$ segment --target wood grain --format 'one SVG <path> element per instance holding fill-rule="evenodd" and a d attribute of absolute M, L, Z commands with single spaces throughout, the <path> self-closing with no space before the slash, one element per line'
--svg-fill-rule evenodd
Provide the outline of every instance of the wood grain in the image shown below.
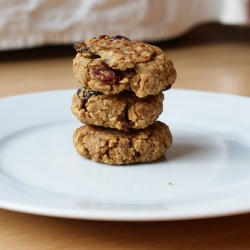
<path fill-rule="evenodd" d="M 89 249 L 169 249 L 210 249 L 226 250 L 235 249 L 250 249 L 250 214 L 238 215 L 219 218 L 183 221 L 155 222 L 109 222 L 65 219 L 32 215 L 4 210 L 0 210 L 0 249 L 8 250 L 25 249 Z M 216 25 L 208 25 L 193 30 L 182 37 L 171 41 L 163 42 L 156 44 L 163 48 L 173 61 L 178 72 L 178 79 L 173 88 L 191 89 L 250 96 L 250 30 L 246 28 L 224 27 Z M 46 47 L 22 51 L 12 51 L 0 52 L 0 97 L 41 91 L 76 88 L 80 85 L 74 80 L 72 69 L 72 59 L 75 54 L 71 46 L 58 46 Z"/>
<path fill-rule="evenodd" d="M 143 249 L 147 250 L 152 249 L 202 249 L 206 250 L 217 249 L 249 249 L 250 245 L 250 233 L 249 229 L 250 221 L 250 215 L 244 215 L 227 217 L 223 218 L 183 221 L 155 222 L 110 222 L 79 220 L 63 219 L 38 216 L 12 212 L 2 210 L 0 214 L 0 249 L 11 250 L 21 249 L 25 250 L 30 249 Z"/>
<path fill-rule="evenodd" d="M 165 50 L 168 56 L 173 60 L 178 73 L 177 81 L 172 88 L 191 89 L 250 96 L 250 29 L 245 28 L 223 27 L 216 25 L 207 25 L 193 30 L 184 36 L 171 41 L 163 42 L 156 44 Z M 72 59 L 76 55 L 72 45 L 68 46 L 57 46 L 45 47 L 21 51 L 14 51 L 0 52 L 0 97 L 30 92 L 73 88 L 77 88 L 80 86 L 73 77 L 72 66 Z"/>

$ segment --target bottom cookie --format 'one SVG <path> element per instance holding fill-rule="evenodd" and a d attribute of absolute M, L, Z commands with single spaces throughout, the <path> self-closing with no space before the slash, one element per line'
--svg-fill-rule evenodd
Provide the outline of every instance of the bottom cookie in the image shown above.
<path fill-rule="evenodd" d="M 92 125 L 85 125 L 78 128 L 74 133 L 73 142 L 76 149 L 79 154 L 94 161 L 109 164 L 119 165 L 143 162 L 152 162 L 161 157 L 164 153 L 172 144 L 172 135 L 167 125 L 159 121 L 146 128 L 139 130 L 132 130 L 128 132 L 124 132 L 113 129 L 105 128 Z"/>

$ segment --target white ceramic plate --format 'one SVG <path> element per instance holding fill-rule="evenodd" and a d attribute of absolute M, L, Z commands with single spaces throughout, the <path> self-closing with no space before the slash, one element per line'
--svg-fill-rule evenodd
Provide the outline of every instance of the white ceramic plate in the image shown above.
<path fill-rule="evenodd" d="M 0 208 L 36 214 L 72 218 L 110 220 L 129 220 L 133 221 L 168 220 L 200 218 L 246 213 L 250 211 L 250 98 L 200 92 L 180 90 L 170 90 L 165 93 L 164 112 L 159 119 L 168 124 L 173 134 L 174 142 L 170 150 L 159 161 L 149 164 L 138 164 L 127 166 L 111 166 L 93 162 L 83 158 L 77 154 L 72 144 L 72 135 L 76 127 L 80 125 L 79 121 L 70 112 L 71 98 L 75 90 L 67 90 L 24 95 L 0 99 Z"/>

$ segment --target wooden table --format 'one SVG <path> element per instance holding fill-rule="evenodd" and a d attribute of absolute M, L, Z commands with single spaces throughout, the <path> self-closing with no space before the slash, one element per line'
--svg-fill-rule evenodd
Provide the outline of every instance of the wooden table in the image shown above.
<path fill-rule="evenodd" d="M 250 249 L 250 214 L 238 215 L 220 218 L 180 221 L 152 222 L 109 222 L 65 219 L 32 215 L 15 212 L 0 210 L 0 249 L 6 250 L 25 249 L 125 249 L 216 249 L 224 250 L 235 249 Z M 222 27 L 217 25 L 210 25 L 193 30 L 181 38 L 157 44 L 163 48 L 174 62 L 178 73 L 178 79 L 174 88 L 191 89 L 250 96 L 250 30 L 245 28 Z M 0 97 L 24 93 L 69 88 L 75 88 L 79 86 L 73 78 L 71 61 L 75 54 L 72 46 L 50 47 L 21 51 L 0 52 Z"/>

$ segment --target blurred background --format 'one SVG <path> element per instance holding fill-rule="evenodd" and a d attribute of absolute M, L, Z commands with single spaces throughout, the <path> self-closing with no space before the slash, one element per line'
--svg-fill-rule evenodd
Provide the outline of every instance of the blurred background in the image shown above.
<path fill-rule="evenodd" d="M 0 0 L 0 98 L 19 94 L 62 89 L 76 89 L 81 86 L 73 77 L 72 60 L 76 54 L 72 44 L 101 34 L 120 35 L 126 36 L 133 40 L 142 40 L 156 45 L 162 48 L 173 62 L 177 71 L 177 80 L 171 89 L 182 89 L 197 90 L 240 95 L 250 97 L 250 0 L 62 0 Z M 208 220 L 162 222 L 152 223 L 129 223 L 68 220 L 10 212 L 0 209 L 0 249 L 118 249 L 195 249 L 249 249 L 249 228 L 250 216 L 246 215 Z M 31 107 L 40 112 L 44 103 L 38 102 Z M 13 111 L 22 113 L 19 107 L 14 106 Z M 230 146 L 236 151 L 236 155 L 242 155 L 235 148 Z M 72 103 L 68 103 L 68 113 Z M 4 131 L 0 125 L 0 135 Z M 16 116 L 13 112 L 8 116 Z M 202 109 L 202 104 L 197 106 Z M 4 124 L 1 116 L 0 121 Z M 8 197 L 8 192 L 4 191 Z"/>
<path fill-rule="evenodd" d="M 71 0 L 66 1 L 56 0 L 25 0 L 21 1 L 15 0 L 0 0 L 0 96 L 47 90 L 79 87 L 74 79 L 72 71 L 72 60 L 75 55 L 73 43 L 102 34 L 108 34 L 113 35 L 120 34 L 128 37 L 132 40 L 142 40 L 156 45 L 164 49 L 169 57 L 173 60 L 178 73 L 178 77 L 174 88 L 183 88 L 232 93 L 250 96 L 250 30 L 249 26 L 250 6 L 250 0 L 112 0 Z"/>

